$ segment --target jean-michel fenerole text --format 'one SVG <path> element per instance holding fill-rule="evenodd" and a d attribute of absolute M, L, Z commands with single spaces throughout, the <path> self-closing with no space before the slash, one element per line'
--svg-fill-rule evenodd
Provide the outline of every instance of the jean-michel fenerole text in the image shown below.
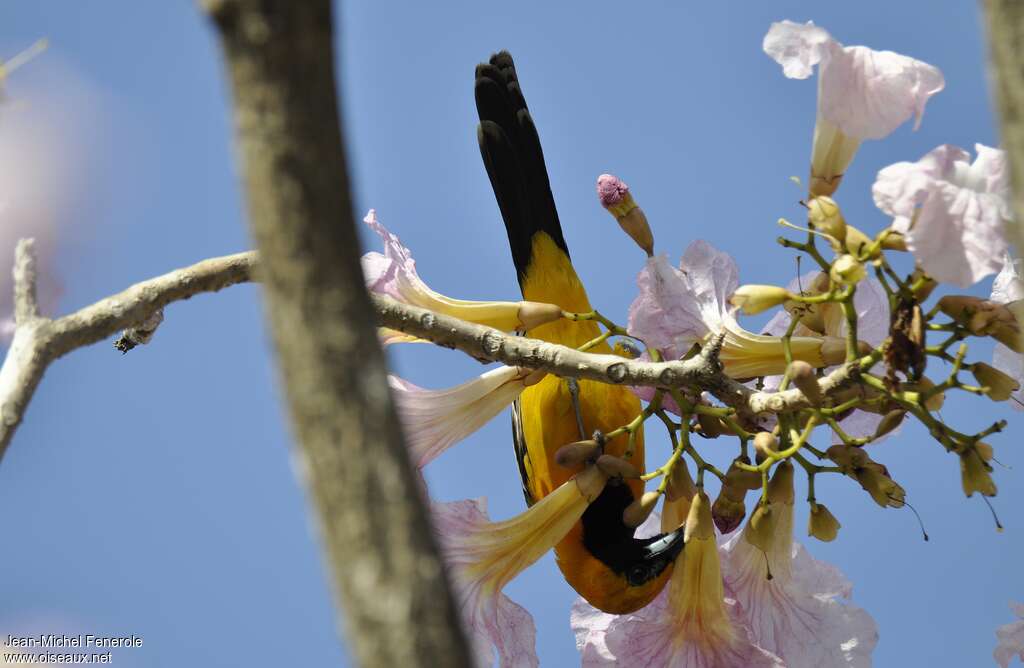
<path fill-rule="evenodd" d="M 89 634 L 68 635 L 58 634 L 41 634 L 29 636 L 7 635 L 2 642 L 9 648 L 19 647 L 24 648 L 62 648 L 66 647 L 87 648 L 137 648 L 143 646 L 143 639 L 135 635 L 123 636 L 104 636 Z"/>

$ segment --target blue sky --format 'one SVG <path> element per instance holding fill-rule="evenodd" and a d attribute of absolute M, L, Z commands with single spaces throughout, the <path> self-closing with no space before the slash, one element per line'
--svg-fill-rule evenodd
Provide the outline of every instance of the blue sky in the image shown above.
<path fill-rule="evenodd" d="M 472 78 L 474 65 L 502 47 L 512 52 L 542 139 L 567 242 L 593 301 L 603 312 L 624 321 L 643 259 L 595 201 L 595 176 L 610 170 L 629 182 L 651 221 L 659 249 L 676 261 L 688 242 L 701 237 L 738 258 L 743 282 L 786 284 L 796 273 L 792 255 L 774 244 L 779 216 L 798 218 L 800 192 L 787 177 L 806 174 L 814 116 L 815 83 L 787 80 L 761 49 L 762 36 L 774 19 L 814 20 L 843 42 L 906 53 L 942 68 L 948 86 L 929 105 L 921 128 L 863 146 L 838 195 L 850 222 L 873 233 L 888 222 L 870 201 L 870 185 L 878 169 L 898 160 L 914 160 L 939 144 L 997 144 L 985 71 L 983 33 L 976 3 L 860 2 L 748 4 L 651 2 L 631 10 L 621 3 L 405 3 L 361 1 L 341 7 L 339 54 L 346 134 L 359 213 L 371 208 L 414 251 L 422 276 L 440 292 L 464 298 L 516 298 L 517 286 L 499 215 L 476 146 Z M 134 632 L 145 646 L 116 653 L 117 665 L 343 665 L 320 552 L 296 478 L 256 287 L 242 286 L 172 306 L 152 345 L 122 358 L 107 344 L 76 352 L 51 367 L 0 470 L 0 631 Z M 69 3 L 43 0 L 0 5 L 0 56 L 8 57 L 43 35 L 52 49 L 9 80 L 8 92 L 28 104 L 0 110 L 0 122 L 39 130 L 52 169 L 40 203 L 59 230 L 50 267 L 64 287 L 57 309 L 63 313 L 166 270 L 250 246 L 241 206 L 225 83 L 212 35 L 192 3 Z M 908 427 L 872 452 L 892 470 L 923 517 L 933 540 L 923 543 L 910 511 L 880 510 L 849 480 L 822 480 L 818 493 L 844 524 L 837 542 L 807 544 L 812 553 L 839 566 L 855 584 L 855 598 L 880 624 L 876 665 L 988 665 L 996 626 L 1010 621 L 1009 599 L 1024 600 L 1020 507 L 1024 507 L 1020 415 L 983 400 L 957 396 L 942 412 L 951 423 L 977 429 L 1004 415 L 1017 422 L 991 442 L 1009 470 L 997 469 L 998 508 L 1007 531 L 998 535 L 981 500 L 962 498 L 957 462 L 918 428 Z M 503 416 L 433 464 L 426 473 L 436 499 L 488 496 L 492 517 L 504 518 L 523 510 L 507 419 Z M 506 592 L 535 615 L 542 665 L 571 665 L 577 661 L 567 616 L 573 595 L 548 556 L 513 582 Z M 480 372 L 479 365 L 453 352 L 413 346 L 392 351 L 394 369 L 424 387 L 450 386 Z M 651 460 L 664 455 L 666 444 L 651 438 Z"/>

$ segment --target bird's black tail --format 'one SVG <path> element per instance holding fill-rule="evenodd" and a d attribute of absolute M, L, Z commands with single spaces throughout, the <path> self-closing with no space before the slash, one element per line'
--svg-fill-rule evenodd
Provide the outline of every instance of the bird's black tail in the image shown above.
<path fill-rule="evenodd" d="M 568 255 L 550 186 L 539 137 L 520 87 L 513 60 L 509 52 L 501 51 L 476 68 L 475 97 L 479 118 L 478 139 L 481 152 L 505 225 L 518 277 L 521 286 L 530 263 L 534 235 L 543 231 Z"/>

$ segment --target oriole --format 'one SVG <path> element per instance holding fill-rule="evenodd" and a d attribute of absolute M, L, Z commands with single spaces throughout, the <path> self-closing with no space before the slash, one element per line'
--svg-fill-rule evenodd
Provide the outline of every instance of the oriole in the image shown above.
<path fill-rule="evenodd" d="M 512 57 L 504 50 L 476 67 L 475 98 L 479 117 L 478 138 L 481 153 L 502 215 L 524 299 L 555 304 L 569 312 L 588 312 L 593 309 L 572 265 L 552 195 L 539 137 L 521 90 Z M 641 608 L 651 601 L 666 584 L 674 561 L 683 546 L 683 530 L 646 539 L 634 538 L 634 530 L 623 523 L 622 511 L 644 491 L 640 480 L 612 480 L 556 548 L 557 563 L 568 583 L 592 605 L 607 612 L 621 614 Z M 542 382 L 525 390 L 513 409 L 513 442 L 527 504 L 532 505 L 577 473 L 555 463 L 556 450 L 597 430 L 606 433 L 631 421 L 642 410 L 638 399 L 628 388 L 584 380 L 579 382 L 575 401 L 567 380 L 548 375 Z M 531 329 L 526 335 L 576 348 L 601 334 L 596 322 L 560 320 Z M 603 452 L 621 457 L 628 444 L 627 435 L 608 440 Z M 644 464 L 643 431 L 637 434 L 631 462 L 642 471 Z M 604 342 L 591 352 L 612 353 Z"/>

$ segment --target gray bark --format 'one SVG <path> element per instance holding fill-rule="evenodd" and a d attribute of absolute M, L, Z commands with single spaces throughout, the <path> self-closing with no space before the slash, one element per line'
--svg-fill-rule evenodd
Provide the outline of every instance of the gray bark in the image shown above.
<path fill-rule="evenodd" d="M 365 289 L 341 135 L 335 84 L 331 0 L 207 0 L 204 5 L 214 22 L 226 60 L 251 227 L 260 255 L 265 301 L 294 432 L 307 465 L 310 491 L 320 522 L 330 570 L 347 627 L 348 645 L 362 666 L 467 666 L 471 659 L 416 476 L 407 453 L 387 385 L 385 361 L 376 336 L 374 311 Z"/>
<path fill-rule="evenodd" d="M 1016 219 L 1008 224 L 1009 239 L 1015 244 L 1019 256 L 1024 254 L 1024 4 L 1018 0 L 985 0 L 984 5 L 986 12 L 992 62 L 994 66 L 993 79 L 1001 131 L 1001 142 L 1008 155 L 1010 165 L 1012 185 L 1012 203 Z"/>

